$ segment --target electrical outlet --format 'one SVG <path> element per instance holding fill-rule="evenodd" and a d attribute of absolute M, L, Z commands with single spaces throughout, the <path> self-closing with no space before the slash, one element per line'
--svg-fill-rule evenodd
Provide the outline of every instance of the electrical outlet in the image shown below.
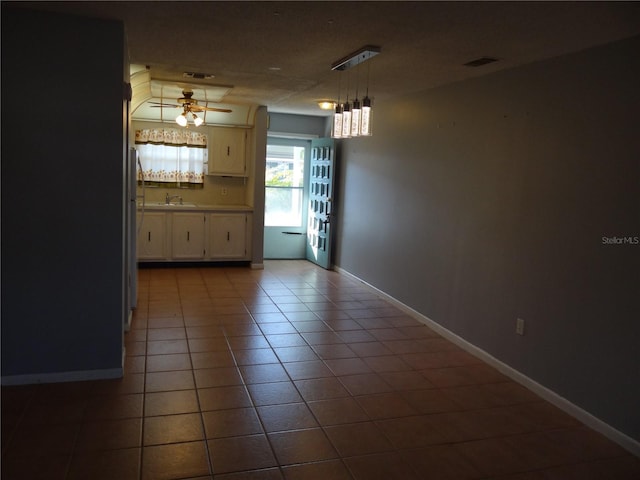
<path fill-rule="evenodd" d="M 525 323 L 524 319 L 518 318 L 517 317 L 516 326 L 516 333 L 519 335 L 524 335 Z"/>
<path fill-rule="evenodd" d="M 228 191 L 226 187 L 222 187 L 221 191 L 221 195 L 226 196 L 228 193 Z"/>

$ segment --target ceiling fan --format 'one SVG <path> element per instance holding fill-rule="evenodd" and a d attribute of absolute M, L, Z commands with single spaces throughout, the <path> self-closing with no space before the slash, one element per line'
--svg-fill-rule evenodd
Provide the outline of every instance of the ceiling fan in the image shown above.
<path fill-rule="evenodd" d="M 176 117 L 176 123 L 182 126 L 188 126 L 188 115 L 191 116 L 196 127 L 201 125 L 204 121 L 195 114 L 198 112 L 204 112 L 208 111 L 226 113 L 232 112 L 233 110 L 202 106 L 198 104 L 198 100 L 192 98 L 193 94 L 193 91 L 186 89 L 182 91 L 183 97 L 177 99 L 177 104 L 166 103 L 162 102 L 149 102 L 152 108 L 182 108 L 183 112 Z"/>

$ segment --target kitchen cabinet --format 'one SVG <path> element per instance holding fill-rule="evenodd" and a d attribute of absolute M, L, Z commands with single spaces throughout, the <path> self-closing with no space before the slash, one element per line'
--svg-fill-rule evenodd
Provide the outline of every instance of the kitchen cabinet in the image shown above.
<path fill-rule="evenodd" d="M 210 148 L 208 167 L 208 174 L 220 176 L 246 176 L 246 154 L 247 130 L 240 128 L 215 127 L 211 129 Z"/>
<path fill-rule="evenodd" d="M 247 254 L 247 214 L 243 213 L 213 213 L 209 215 L 209 249 L 208 256 L 213 259 L 234 259 L 245 258 Z"/>
<path fill-rule="evenodd" d="M 145 212 L 143 217 L 139 212 L 137 216 L 137 223 L 140 227 L 137 239 L 137 250 L 138 258 L 148 260 L 163 259 L 167 256 L 166 241 L 166 234 L 167 214 L 162 212 Z"/>
<path fill-rule="evenodd" d="M 178 212 L 168 210 L 181 207 L 167 207 L 157 204 L 144 211 L 144 217 L 139 211 L 137 216 L 138 222 L 142 222 L 138 239 L 138 262 L 174 262 L 186 261 L 191 262 L 246 261 L 251 259 L 251 212 L 243 209 L 229 211 L 228 207 L 220 208 L 194 205 Z"/>
<path fill-rule="evenodd" d="M 205 252 L 205 214 L 196 212 L 189 213 L 173 213 L 171 234 L 172 244 L 172 258 L 177 259 L 203 259 Z"/>

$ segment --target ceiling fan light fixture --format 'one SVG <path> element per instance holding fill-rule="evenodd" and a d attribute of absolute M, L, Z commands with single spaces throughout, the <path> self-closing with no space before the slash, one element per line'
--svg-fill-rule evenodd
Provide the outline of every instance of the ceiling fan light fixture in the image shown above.
<path fill-rule="evenodd" d="M 193 118 L 195 126 L 197 127 L 203 124 L 203 120 L 194 113 L 192 113 Z"/>
<path fill-rule="evenodd" d="M 175 120 L 177 124 L 183 127 L 187 126 L 188 120 L 187 122 L 187 118 L 184 112 L 177 116 Z"/>

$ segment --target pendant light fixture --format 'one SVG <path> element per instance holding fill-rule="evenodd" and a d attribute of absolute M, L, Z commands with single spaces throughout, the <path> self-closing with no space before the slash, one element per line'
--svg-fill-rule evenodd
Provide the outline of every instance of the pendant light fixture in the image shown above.
<path fill-rule="evenodd" d="M 360 136 L 361 132 L 361 105 L 358 99 L 356 94 L 356 99 L 354 100 L 353 105 L 351 112 L 351 136 L 354 137 Z"/>
<path fill-rule="evenodd" d="M 358 56 L 358 60 L 355 68 L 356 70 L 356 88 L 355 99 L 351 111 L 351 136 L 356 137 L 360 135 L 361 121 L 361 106 L 360 102 L 358 98 L 359 78 L 359 74 L 360 56 Z"/>
<path fill-rule="evenodd" d="M 360 136 L 371 136 L 371 101 L 367 94 L 363 100 L 362 106 Z"/>
<path fill-rule="evenodd" d="M 342 138 L 343 113 L 343 105 L 338 102 L 335 107 L 335 110 L 333 116 L 333 124 L 331 138 Z"/>
<path fill-rule="evenodd" d="M 350 103 L 348 101 L 343 105 L 342 126 L 342 138 L 351 138 L 351 123 L 352 118 L 351 109 Z"/>
<path fill-rule="evenodd" d="M 369 83 L 370 64 L 368 65 L 366 95 L 361 103 L 358 98 L 358 77 L 356 81 L 356 95 L 353 104 L 349 103 L 348 96 L 348 84 L 347 87 L 347 100 L 342 106 L 339 102 L 336 106 L 333 119 L 332 138 L 347 138 L 361 136 L 371 136 L 371 100 L 368 95 Z M 338 61 L 331 66 L 332 70 L 344 71 L 354 67 L 358 67 L 360 63 L 368 60 L 381 52 L 380 47 L 374 46 L 366 46 Z M 342 129 L 338 128 L 341 123 Z"/>
<path fill-rule="evenodd" d="M 371 100 L 368 95 L 369 80 L 370 74 L 370 64 L 368 64 L 367 75 L 367 88 L 365 96 L 363 100 L 362 107 L 361 118 L 360 131 L 360 135 L 365 136 L 372 136 L 371 129 Z"/>
<path fill-rule="evenodd" d="M 340 76 L 338 76 L 338 100 L 334 108 L 332 127 L 331 136 L 333 138 L 342 138 L 343 118 L 343 106 L 340 101 Z"/>

